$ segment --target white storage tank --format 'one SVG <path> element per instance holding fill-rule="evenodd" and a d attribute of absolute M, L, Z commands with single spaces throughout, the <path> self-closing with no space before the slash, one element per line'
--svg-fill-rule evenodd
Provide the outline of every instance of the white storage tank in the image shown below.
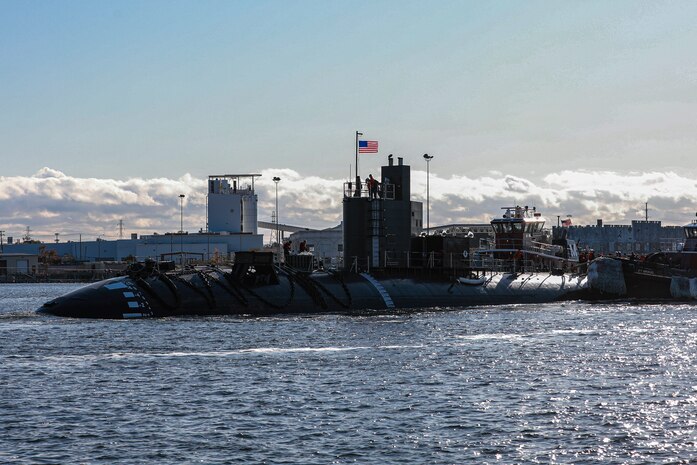
<path fill-rule="evenodd" d="M 258 199 L 256 194 L 251 194 L 247 195 L 242 195 L 242 232 L 245 233 L 257 234 L 258 219 L 257 216 L 257 207 Z"/>

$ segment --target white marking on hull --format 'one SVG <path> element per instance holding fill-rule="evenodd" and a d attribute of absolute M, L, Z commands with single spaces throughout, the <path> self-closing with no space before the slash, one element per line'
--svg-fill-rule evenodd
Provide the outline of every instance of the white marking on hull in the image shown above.
<path fill-rule="evenodd" d="M 360 273 L 366 280 L 372 284 L 381 296 L 387 308 L 395 308 L 395 305 L 391 297 L 387 291 L 384 286 L 368 273 Z"/>
<path fill-rule="evenodd" d="M 106 288 L 110 290 L 113 290 L 124 289 L 128 287 L 122 282 L 116 282 L 114 283 L 108 284 L 104 286 Z"/>

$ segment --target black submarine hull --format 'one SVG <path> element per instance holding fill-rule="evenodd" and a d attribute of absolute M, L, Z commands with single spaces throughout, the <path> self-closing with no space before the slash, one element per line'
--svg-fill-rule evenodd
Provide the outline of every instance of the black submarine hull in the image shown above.
<path fill-rule="evenodd" d="M 188 273 L 165 273 L 144 277 L 127 276 L 100 281 L 45 303 L 37 312 L 65 317 L 121 319 L 194 315 L 246 315 L 255 316 L 296 313 L 346 312 L 374 310 L 422 309 L 521 303 L 543 303 L 580 297 L 586 289 L 586 278 L 578 275 L 542 273 L 492 273 L 476 284 L 466 284 L 457 279 L 425 279 L 407 276 L 373 276 L 369 274 L 343 274 L 322 272 L 302 273 L 279 271 L 272 283 L 247 283 L 222 270 L 208 270 Z"/>

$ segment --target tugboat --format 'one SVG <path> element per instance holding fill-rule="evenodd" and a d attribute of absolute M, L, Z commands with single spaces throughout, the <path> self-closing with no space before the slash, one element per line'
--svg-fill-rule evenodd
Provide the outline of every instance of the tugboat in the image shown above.
<path fill-rule="evenodd" d="M 589 265 L 588 275 L 589 279 L 589 290 L 594 296 L 667 300 L 688 300 L 697 299 L 697 220 L 693 220 L 690 224 L 684 225 L 685 242 L 681 250 L 677 251 L 651 253 L 643 257 L 636 257 L 633 253 L 628 257 L 602 257 L 595 260 Z"/>
<path fill-rule="evenodd" d="M 535 208 L 509 207 L 502 218 L 492 220 L 495 242 L 480 244 L 472 237 L 442 234 L 421 236 L 411 228 L 422 206 L 410 199 L 410 167 L 399 157 L 396 165 L 390 156 L 388 166 L 382 166 L 381 188 L 368 190 L 356 184 L 345 183 L 343 197 L 343 223 L 344 265 L 342 270 L 307 270 L 307 257 L 291 256 L 289 261 L 271 252 L 237 252 L 232 268 L 205 267 L 176 269 L 170 264 L 151 261 L 134 265 L 125 276 L 96 283 L 46 303 L 37 311 L 58 316 L 93 318 L 133 318 L 220 314 L 263 315 L 286 313 L 393 311 L 405 309 L 437 309 L 479 305 L 549 302 L 579 297 L 587 287 L 585 276 L 578 272 L 578 255 L 572 242 L 556 237 L 550 245 L 542 240 L 543 219 Z"/>
<path fill-rule="evenodd" d="M 495 234 L 495 248 L 481 251 L 480 253 L 491 254 L 494 258 L 512 264 L 515 270 L 527 270 L 540 271 L 547 270 L 558 273 L 569 271 L 579 272 L 579 255 L 575 241 L 567 239 L 565 235 L 555 238 L 551 243 L 545 238 L 543 228 L 546 221 L 535 208 L 515 206 L 502 208 L 505 212 L 502 218 L 493 219 L 491 224 Z"/>

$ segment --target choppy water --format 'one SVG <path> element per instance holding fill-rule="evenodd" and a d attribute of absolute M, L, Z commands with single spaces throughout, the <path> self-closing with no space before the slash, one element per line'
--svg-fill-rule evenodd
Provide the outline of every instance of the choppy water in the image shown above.
<path fill-rule="evenodd" d="M 254 319 L 230 317 L 120 321 L 73 320 L 34 315 L 33 310 L 48 299 L 73 289 L 76 285 L 0 285 L 0 463 L 168 464 L 277 463 L 327 464 L 338 463 L 686 463 L 697 458 L 697 305 L 563 304 L 490 307 L 390 315 L 283 317 Z"/>

